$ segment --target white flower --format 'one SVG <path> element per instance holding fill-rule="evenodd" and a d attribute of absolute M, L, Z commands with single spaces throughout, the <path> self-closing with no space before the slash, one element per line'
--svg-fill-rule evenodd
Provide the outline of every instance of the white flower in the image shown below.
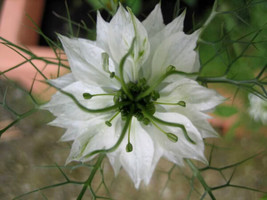
<path fill-rule="evenodd" d="M 43 107 L 53 113 L 57 118 L 50 124 L 67 129 L 61 141 L 74 141 L 67 162 L 76 161 L 84 162 L 92 159 L 100 149 L 104 149 L 108 151 L 107 155 L 116 175 L 123 166 L 138 189 L 142 179 L 147 185 L 159 160 L 162 156 L 178 165 L 183 165 L 183 158 L 190 158 L 205 162 L 203 138 L 216 136 L 217 134 L 207 121 L 208 115 L 203 113 L 212 109 L 223 101 L 223 98 L 214 91 L 201 86 L 194 80 L 187 78 L 187 73 L 198 72 L 200 67 L 198 53 L 194 50 L 199 36 L 199 30 L 188 36 L 183 31 L 184 13 L 165 26 L 163 20 L 159 3 L 152 12 L 142 23 L 128 9 L 128 13 L 121 5 L 109 23 L 103 20 L 99 12 L 97 16 L 97 41 L 92 41 L 79 38 L 70 38 L 59 36 L 62 43 L 71 68 L 71 73 L 48 82 L 60 90 L 52 98 L 50 102 Z"/>
<path fill-rule="evenodd" d="M 255 121 L 261 121 L 262 124 L 266 124 L 267 126 L 267 101 L 260 98 L 252 94 L 249 94 L 249 98 L 250 104 L 251 105 L 249 109 L 249 113 L 251 117 L 253 117 Z"/>

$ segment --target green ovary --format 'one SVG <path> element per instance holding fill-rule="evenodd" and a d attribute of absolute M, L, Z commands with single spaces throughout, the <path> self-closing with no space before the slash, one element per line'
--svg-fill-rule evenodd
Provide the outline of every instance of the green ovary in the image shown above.
<path fill-rule="evenodd" d="M 155 112 L 155 108 L 154 101 L 155 101 L 159 98 L 159 94 L 155 91 L 154 91 L 150 94 L 144 97 L 137 101 L 136 98 L 137 96 L 145 91 L 149 88 L 145 79 L 144 78 L 140 79 L 136 82 L 137 83 L 131 82 L 127 83 L 127 87 L 129 92 L 130 92 L 133 97 L 133 100 L 130 99 L 125 92 L 121 89 L 118 91 L 114 97 L 114 102 L 115 104 L 122 103 L 130 102 L 130 103 L 123 106 L 119 107 L 119 111 L 121 112 L 121 116 L 124 121 L 130 114 L 131 114 L 137 118 L 137 120 L 142 122 L 146 125 L 149 124 L 150 120 L 144 116 L 138 105 L 140 105 L 145 108 L 146 112 L 148 112 L 152 116 Z"/>

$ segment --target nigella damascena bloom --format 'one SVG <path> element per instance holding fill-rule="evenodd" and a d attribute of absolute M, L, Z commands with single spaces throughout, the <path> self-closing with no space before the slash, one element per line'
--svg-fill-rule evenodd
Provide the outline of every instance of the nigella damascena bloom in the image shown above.
<path fill-rule="evenodd" d="M 99 12 L 97 16 L 97 37 L 95 41 L 78 38 L 69 38 L 59 35 L 71 68 L 71 73 L 54 80 L 48 82 L 59 90 L 44 107 L 54 114 L 57 118 L 50 124 L 67 129 L 61 141 L 74 141 L 67 162 L 76 161 L 89 161 L 104 148 L 116 175 L 123 166 L 138 189 L 141 180 L 148 184 L 159 159 L 163 157 L 178 165 L 183 165 L 183 158 L 190 158 L 205 162 L 203 138 L 216 136 L 216 133 L 207 121 L 208 115 L 204 112 L 212 109 L 224 99 L 214 91 L 201 86 L 189 75 L 199 71 L 200 66 L 198 54 L 194 49 L 199 36 L 199 30 L 187 36 L 183 31 L 184 13 L 175 19 L 168 25 L 164 25 L 159 3 L 149 16 L 141 23 L 130 10 L 126 11 L 121 5 L 110 22 L 104 21 Z"/>
<path fill-rule="evenodd" d="M 249 112 L 250 116 L 254 118 L 255 121 L 259 121 L 263 124 L 267 125 L 267 101 L 262 99 L 259 97 L 255 95 L 251 94 L 249 94 L 249 98 L 250 104 Z"/>

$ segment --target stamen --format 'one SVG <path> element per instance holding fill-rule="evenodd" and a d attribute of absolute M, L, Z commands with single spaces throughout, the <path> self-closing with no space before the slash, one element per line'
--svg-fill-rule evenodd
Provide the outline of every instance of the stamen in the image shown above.
<path fill-rule="evenodd" d="M 176 69 L 173 65 L 169 65 L 166 70 L 166 74 L 167 73 L 177 70 Z"/>
<path fill-rule="evenodd" d="M 89 93 L 83 93 L 84 100 L 85 99 L 90 99 L 94 96 Z"/>
<path fill-rule="evenodd" d="M 102 64 L 103 70 L 108 73 L 110 73 L 109 68 L 109 55 L 105 52 L 101 54 L 103 64 L 102 62 Z"/>
<path fill-rule="evenodd" d="M 158 80 L 154 82 L 155 83 L 148 88 L 148 89 L 141 93 L 135 98 L 136 100 L 137 101 L 144 97 L 145 97 L 152 93 L 155 88 L 160 84 L 168 77 L 172 75 L 176 75 L 187 76 L 196 76 L 200 74 L 196 72 L 189 73 L 181 71 L 177 71 L 174 66 L 171 65 L 167 67 L 166 72 L 166 73 L 161 76 Z"/>
<path fill-rule="evenodd" d="M 184 101 L 179 101 L 177 104 L 183 107 L 186 107 L 186 102 Z"/>
<path fill-rule="evenodd" d="M 116 117 L 120 112 L 119 111 L 113 116 L 112 117 L 110 120 L 106 121 L 105 122 L 106 125 L 110 127 L 112 126 L 112 123 L 111 123 L 114 118 L 116 118 Z"/>
<path fill-rule="evenodd" d="M 185 137 L 190 143 L 195 144 L 197 143 L 193 141 L 189 136 L 186 130 L 184 125 L 182 124 L 176 123 L 165 121 L 154 116 L 148 113 L 142 105 L 138 105 L 138 106 L 142 111 L 143 115 L 148 118 L 152 123 L 153 121 L 167 126 L 177 127 L 181 128 Z"/>
<path fill-rule="evenodd" d="M 83 93 L 84 100 L 85 99 L 91 99 L 92 97 L 101 96 L 113 96 L 116 94 L 114 93 L 115 94 L 110 93 L 100 94 L 93 94 L 93 95 L 89 93 Z"/>
<path fill-rule="evenodd" d="M 178 136 L 175 135 L 175 134 L 168 132 L 165 131 L 158 126 L 155 122 L 151 121 L 154 126 L 168 137 L 169 140 L 173 142 L 177 142 L 178 140 Z"/>
<path fill-rule="evenodd" d="M 129 89 L 126 85 L 124 78 L 124 74 L 123 71 L 124 65 L 128 56 L 132 53 L 134 46 L 134 45 L 136 38 L 133 38 L 133 40 L 130 47 L 128 52 L 123 56 L 119 64 L 119 71 L 120 79 L 122 80 L 120 80 L 122 87 L 122 88 L 125 93 L 129 98 L 131 100 L 133 100 L 133 96 L 132 95 L 129 91 Z"/>
<path fill-rule="evenodd" d="M 172 103 L 158 102 L 152 102 L 155 104 L 168 105 L 172 105 L 177 106 L 178 105 L 184 107 L 186 107 L 186 102 L 184 101 L 180 101 L 176 103 Z"/>
<path fill-rule="evenodd" d="M 128 153 L 133 151 L 133 147 L 131 143 L 128 143 L 126 146 L 126 152 L 128 152 Z"/>
<path fill-rule="evenodd" d="M 115 76 L 115 72 L 111 72 L 110 74 L 110 78 L 114 78 Z"/>
<path fill-rule="evenodd" d="M 103 63 L 102 64 L 103 70 L 108 73 L 110 74 L 110 78 L 114 78 L 115 76 L 115 72 L 111 72 L 109 69 L 109 55 L 105 52 L 101 54 Z"/>
<path fill-rule="evenodd" d="M 133 151 L 133 147 L 130 141 L 130 134 L 132 119 L 129 124 L 128 133 L 128 144 L 126 146 L 126 152 L 132 152 Z"/>
<path fill-rule="evenodd" d="M 120 102 L 114 105 L 103 108 L 96 109 L 92 109 L 88 108 L 81 104 L 77 98 L 73 95 L 72 94 L 65 91 L 58 87 L 55 87 L 57 86 L 51 84 L 51 83 L 48 82 L 46 83 L 53 87 L 57 89 L 58 91 L 72 99 L 75 104 L 82 110 L 86 112 L 93 113 L 101 113 L 106 112 L 117 109 L 118 108 L 122 106 L 125 106 L 130 104 L 132 102 L 126 102 L 128 101 L 123 102 Z"/>

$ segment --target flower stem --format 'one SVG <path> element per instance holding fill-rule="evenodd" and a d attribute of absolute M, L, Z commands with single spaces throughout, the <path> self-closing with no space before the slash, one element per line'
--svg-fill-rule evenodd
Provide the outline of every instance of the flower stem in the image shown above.
<path fill-rule="evenodd" d="M 146 90 L 142 93 L 141 93 L 136 97 L 136 101 L 140 100 L 140 99 L 149 95 L 160 83 L 169 76 L 176 74 L 177 75 L 191 76 L 195 76 L 199 74 L 196 72 L 197 73 L 192 72 L 194 73 L 188 73 L 180 71 L 174 70 L 171 71 L 169 71 L 164 74 L 151 86 Z"/>
<path fill-rule="evenodd" d="M 216 199 L 213 194 L 212 191 L 212 190 L 207 184 L 204 179 L 199 170 L 191 161 L 192 160 L 186 159 L 185 160 L 189 166 L 193 173 L 196 178 L 197 176 L 197 178 L 205 190 L 209 195 L 212 200 L 216 200 Z"/>
<path fill-rule="evenodd" d="M 100 154 L 96 162 L 96 163 L 93 168 L 91 172 L 89 177 L 88 178 L 85 182 L 81 191 L 78 197 L 77 196 L 77 200 L 81 200 L 83 198 L 84 194 L 86 191 L 86 190 L 88 187 L 89 185 L 91 188 L 91 184 L 96 173 L 98 169 L 99 169 L 102 162 L 105 156 L 105 154 L 103 153 L 101 154 Z"/>

